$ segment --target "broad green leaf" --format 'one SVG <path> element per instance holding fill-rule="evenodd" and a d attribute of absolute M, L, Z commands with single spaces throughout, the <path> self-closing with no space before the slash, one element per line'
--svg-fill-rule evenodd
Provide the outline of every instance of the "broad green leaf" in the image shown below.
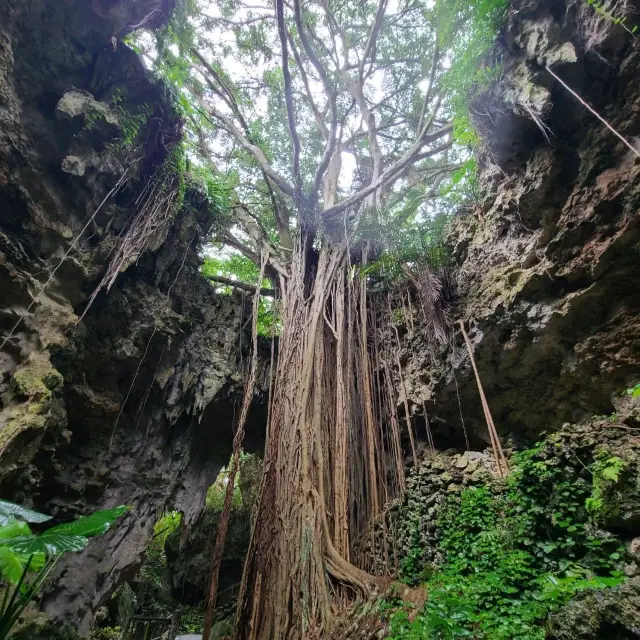
<path fill-rule="evenodd" d="M 22 521 L 14 520 L 5 525 L 0 527 L 0 539 L 23 537 L 31 535 L 31 531 L 27 523 Z"/>
<path fill-rule="evenodd" d="M 19 556 L 23 564 L 26 565 L 30 558 L 29 571 L 37 572 L 41 570 L 44 566 L 46 562 L 46 553 L 35 553 L 28 556 Z"/>
<path fill-rule="evenodd" d="M 0 573 L 6 581 L 12 584 L 17 584 L 23 572 L 24 568 L 21 558 L 10 548 L 7 546 L 0 546 Z"/>
<path fill-rule="evenodd" d="M 45 522 L 51 519 L 51 516 L 42 514 L 5 500 L 0 500 L 0 525 L 3 525 L 14 519 L 19 519 L 27 522 L 36 523 L 40 523 Z"/>
<path fill-rule="evenodd" d="M 5 545 L 9 547 L 16 553 L 22 556 L 41 553 L 48 555 L 54 555 L 69 551 L 74 552 L 80 551 L 84 549 L 88 543 L 88 539 L 83 536 L 68 535 L 61 533 L 52 533 L 47 532 L 38 536 L 29 536 L 4 539 L 0 539 L 0 545 Z"/>
<path fill-rule="evenodd" d="M 0 573 L 4 579 L 12 584 L 17 584 L 27 564 L 29 572 L 37 572 L 42 569 L 46 561 L 46 557 L 44 553 L 38 553 L 25 555 L 17 553 L 9 546 L 3 545 L 0 548 Z"/>
<path fill-rule="evenodd" d="M 59 525 L 48 530 L 44 535 L 50 535 L 57 534 L 67 536 L 76 536 L 91 537 L 105 533 L 109 529 L 113 522 L 127 510 L 127 506 L 120 506 L 115 508 L 101 511 L 78 519 L 72 522 Z"/>

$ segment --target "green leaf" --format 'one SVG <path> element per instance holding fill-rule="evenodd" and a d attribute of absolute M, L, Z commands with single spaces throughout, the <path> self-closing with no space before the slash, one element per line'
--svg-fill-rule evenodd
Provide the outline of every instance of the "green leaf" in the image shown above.
<path fill-rule="evenodd" d="M 21 559 L 12 549 L 6 546 L 0 546 L 0 573 L 5 580 L 12 584 L 17 584 L 21 577 L 24 569 Z"/>
<path fill-rule="evenodd" d="M 88 538 L 81 536 L 66 535 L 61 533 L 52 533 L 47 532 L 38 536 L 27 536 L 4 539 L 0 539 L 0 545 L 5 545 L 9 547 L 17 554 L 24 556 L 28 556 L 32 554 L 38 554 L 55 555 L 69 551 L 73 552 L 82 551 L 88 543 Z"/>
<path fill-rule="evenodd" d="M 42 514 L 5 500 L 0 500 L 0 525 L 6 524 L 14 519 L 19 519 L 27 522 L 36 523 L 42 523 L 51 520 L 51 516 Z"/>
<path fill-rule="evenodd" d="M 101 511 L 78 519 L 72 522 L 58 525 L 48 530 L 44 535 L 64 535 L 74 537 L 80 536 L 85 537 L 91 537 L 102 534 L 108 531 L 113 522 L 123 514 L 127 510 L 127 506 L 120 506 L 115 508 Z"/>
<path fill-rule="evenodd" d="M 0 539 L 12 538 L 31 535 L 31 531 L 27 523 L 21 521 L 15 520 L 5 525 L 0 527 Z"/>

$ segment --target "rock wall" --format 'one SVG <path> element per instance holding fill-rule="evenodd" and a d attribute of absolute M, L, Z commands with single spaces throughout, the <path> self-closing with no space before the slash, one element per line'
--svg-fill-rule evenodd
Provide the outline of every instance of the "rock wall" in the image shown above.
<path fill-rule="evenodd" d="M 640 55 L 640 40 L 597 14 L 586 2 L 569 0 L 521 2 L 513 1 L 496 60 L 503 67 L 500 81 L 478 98 L 471 111 L 482 140 L 479 186 L 486 196 L 456 221 L 449 238 L 454 266 L 456 301 L 450 318 L 466 320 L 482 381 L 499 430 L 530 441 L 542 432 L 590 415 L 611 412 L 611 394 L 640 379 L 640 281 L 637 276 L 640 242 L 640 159 L 550 75 L 547 66 L 640 150 L 640 85 L 636 79 Z M 464 447 L 460 412 L 472 437 L 488 440 L 482 409 L 464 344 L 457 328 L 452 330 L 452 344 L 434 365 L 422 341 L 410 332 L 403 354 L 407 391 L 419 414 L 422 400 L 426 401 L 434 430 Z M 632 21 L 639 4 L 633 2 L 627 4 Z"/>
<path fill-rule="evenodd" d="M 66 556 L 42 607 L 54 618 L 69 621 L 86 635 L 95 610 L 114 588 L 134 573 L 160 514 L 168 506 L 183 511 L 186 525 L 193 523 L 204 506 L 205 492 L 230 454 L 233 416 L 242 386 L 241 353 L 249 343 L 243 329 L 249 308 L 240 296 L 219 296 L 199 274 L 198 248 L 214 219 L 205 195 L 187 186 L 184 204 L 150 242 L 148 250 L 128 262 L 109 293 L 101 292 L 83 318 L 89 297 L 101 279 L 118 242 L 136 214 L 136 199 L 170 160 L 172 147 L 180 140 L 181 122 L 165 89 L 148 75 L 138 57 L 118 40 L 128 31 L 141 25 L 156 26 L 169 16 L 171 1 L 0 0 L 0 377 L 0 495 L 63 519 L 124 503 L 132 508 L 114 531 L 92 542 L 84 554 Z M 265 412 L 258 405 L 249 415 L 248 446 L 259 447 Z M 135 140 L 122 141 L 136 122 Z"/>

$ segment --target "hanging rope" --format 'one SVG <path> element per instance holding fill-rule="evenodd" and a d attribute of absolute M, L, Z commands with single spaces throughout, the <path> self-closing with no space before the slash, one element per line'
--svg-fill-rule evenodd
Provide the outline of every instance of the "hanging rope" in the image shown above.
<path fill-rule="evenodd" d="M 503 478 L 508 475 L 508 464 L 502 448 L 496 428 L 488 405 L 479 374 L 473 353 L 473 347 L 464 326 L 464 321 L 460 319 L 459 323 L 462 334 L 464 338 L 474 372 L 489 433 L 499 476 Z"/>

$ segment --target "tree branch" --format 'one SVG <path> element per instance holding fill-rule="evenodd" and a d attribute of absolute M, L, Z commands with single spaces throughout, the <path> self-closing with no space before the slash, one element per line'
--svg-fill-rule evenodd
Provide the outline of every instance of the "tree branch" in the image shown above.
<path fill-rule="evenodd" d="M 234 237 L 229 232 L 225 232 L 214 240 L 216 241 L 225 244 L 235 249 L 241 253 L 255 264 L 259 264 L 260 259 L 259 255 Z"/>
<path fill-rule="evenodd" d="M 207 71 L 218 83 L 222 89 L 217 89 L 213 84 L 209 78 L 205 76 L 207 83 L 217 95 L 219 95 L 237 117 L 246 134 L 249 130 L 248 125 L 240 110 L 235 97 L 232 92 L 222 78 L 210 64 L 206 60 L 197 49 L 193 48 L 190 50 L 197 58 Z"/>
<path fill-rule="evenodd" d="M 295 191 L 283 177 L 272 168 L 261 149 L 250 142 L 242 132 L 231 119 L 223 114 L 213 105 L 206 104 L 202 98 L 196 95 L 196 97 L 201 107 L 213 117 L 223 123 L 226 129 L 240 144 L 243 148 L 253 155 L 258 162 L 261 168 L 280 190 L 287 195 L 291 196 L 295 196 Z"/>
<path fill-rule="evenodd" d="M 277 251 L 270 242 L 265 231 L 257 219 L 242 205 L 234 207 L 237 220 L 247 234 L 261 251 L 265 252 L 269 256 L 268 263 L 271 268 L 280 273 L 287 275 L 286 268 L 285 270 L 273 256 L 277 256 Z"/>
<path fill-rule="evenodd" d="M 375 180 L 355 194 L 347 198 L 341 202 L 324 211 L 325 217 L 332 217 L 359 203 L 372 193 L 386 184 L 395 179 L 409 166 L 424 145 L 437 140 L 451 133 L 453 129 L 453 124 L 448 124 L 429 135 L 426 133 L 427 127 L 400 159 L 388 168 Z"/>
<path fill-rule="evenodd" d="M 214 276 L 210 275 L 205 277 L 211 281 L 254 293 L 258 289 L 258 285 L 234 280 L 221 276 Z M 260 288 L 259 291 L 261 296 L 271 297 L 275 297 L 276 293 L 274 289 L 268 288 Z"/>
<path fill-rule="evenodd" d="M 387 0 L 379 0 L 375 17 L 363 55 L 359 65 L 358 74 L 359 82 L 362 86 L 364 77 L 364 69 L 368 58 L 375 49 L 377 39 L 382 23 L 385 11 L 387 7 Z M 371 62 L 372 67 L 375 59 L 375 52 Z"/>
<path fill-rule="evenodd" d="M 428 82 L 428 86 L 426 91 L 422 109 L 418 126 L 418 131 L 422 126 L 423 122 L 430 99 L 434 84 L 438 61 L 439 61 L 439 51 L 436 45 L 433 56 L 432 65 Z"/>
<path fill-rule="evenodd" d="M 326 141 L 329 136 L 329 131 L 323 120 L 323 116 L 317 106 L 313 98 L 307 74 L 301 57 L 295 45 L 292 37 L 289 31 L 287 30 L 288 41 L 290 46 L 297 66 L 300 72 L 305 90 L 303 96 L 308 103 L 314 115 L 318 127 L 321 131 Z"/>
<path fill-rule="evenodd" d="M 331 123 L 329 136 L 326 142 L 322 159 L 315 174 L 313 192 L 310 198 L 310 208 L 312 211 L 317 203 L 319 191 L 322 184 L 323 177 L 328 167 L 332 156 L 335 150 L 338 121 L 338 114 L 335 93 L 331 84 L 327 71 L 322 63 L 316 55 L 306 35 L 302 19 L 300 0 L 294 0 L 294 15 L 296 27 L 305 52 L 321 79 L 324 90 L 328 98 L 331 112 Z"/>
<path fill-rule="evenodd" d="M 296 127 L 292 90 L 292 81 L 289 66 L 289 60 L 286 31 L 284 19 L 284 7 L 283 0 L 276 0 L 276 9 L 278 32 L 281 45 L 281 53 L 282 65 L 285 89 L 285 98 L 289 128 L 292 140 L 293 152 L 293 173 L 295 184 L 297 198 L 302 200 L 302 181 L 300 173 L 300 141 Z"/>

